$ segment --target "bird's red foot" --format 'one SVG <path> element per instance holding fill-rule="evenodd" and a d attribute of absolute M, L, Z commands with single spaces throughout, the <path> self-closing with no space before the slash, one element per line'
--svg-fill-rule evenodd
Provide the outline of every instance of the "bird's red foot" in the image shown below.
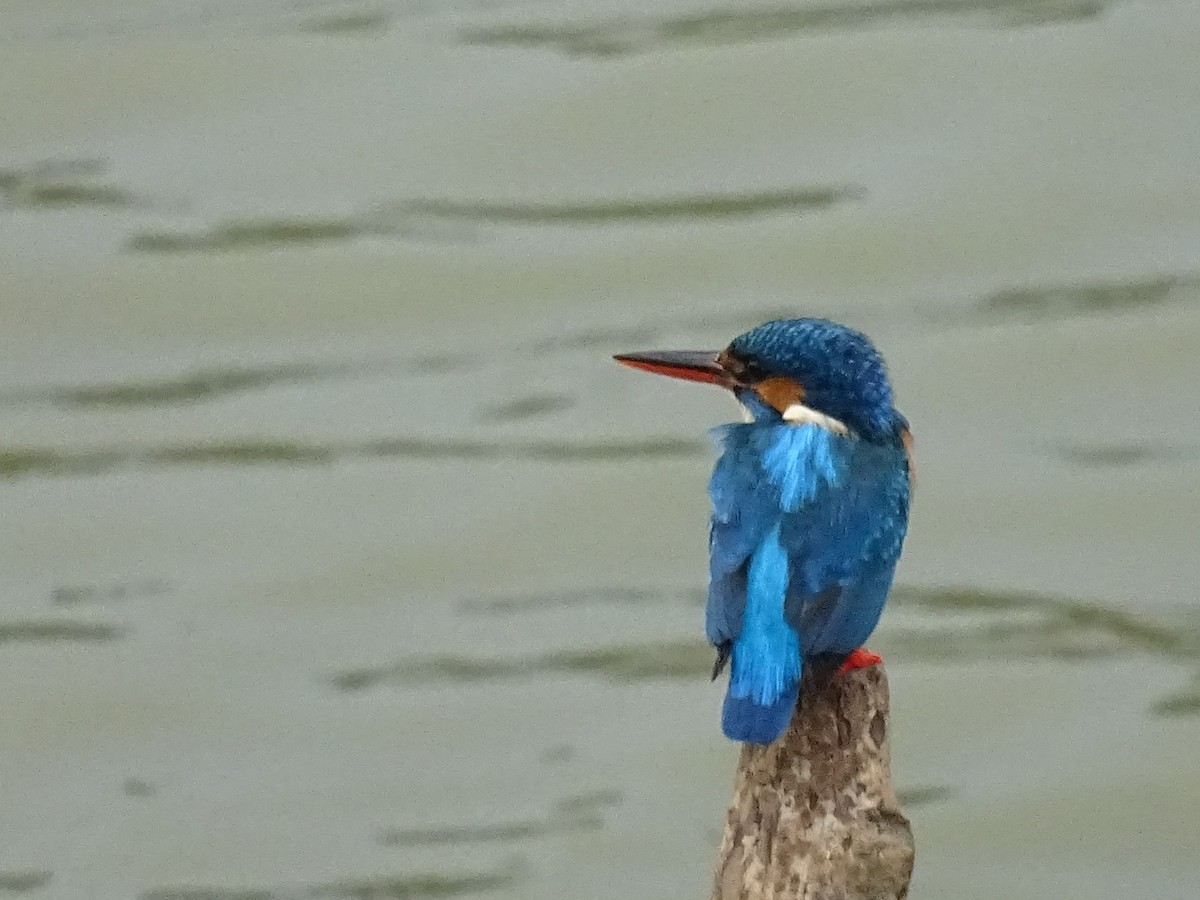
<path fill-rule="evenodd" d="M 863 647 L 853 651 L 838 670 L 837 675 L 844 675 L 854 670 L 882 664 L 883 660 L 881 656 Z"/>

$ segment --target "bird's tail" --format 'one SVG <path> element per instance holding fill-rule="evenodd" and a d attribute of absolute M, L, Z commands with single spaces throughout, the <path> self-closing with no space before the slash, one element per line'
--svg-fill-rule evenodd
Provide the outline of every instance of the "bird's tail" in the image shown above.
<path fill-rule="evenodd" d="M 728 738 L 742 742 L 758 744 L 769 744 L 783 734 L 792 718 L 798 699 L 799 683 L 794 682 L 773 702 L 768 705 L 757 704 L 751 697 L 735 698 L 727 690 L 722 711 L 722 728 Z"/>

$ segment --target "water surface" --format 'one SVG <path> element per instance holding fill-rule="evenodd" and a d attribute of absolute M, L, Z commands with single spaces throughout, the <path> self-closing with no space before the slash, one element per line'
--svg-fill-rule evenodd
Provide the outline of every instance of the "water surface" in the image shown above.
<path fill-rule="evenodd" d="M 0 893 L 23 897 L 263 900 L 378 897 L 687 898 L 705 894 L 738 751 L 719 735 L 720 692 L 701 630 L 709 428 L 734 414 L 720 393 L 644 379 L 610 364 L 610 353 L 654 347 L 720 347 L 739 330 L 776 315 L 821 314 L 866 328 L 885 350 L 917 441 L 918 488 L 911 536 L 886 618 L 872 643 L 889 661 L 896 781 L 919 840 L 913 898 L 1175 898 L 1200 894 L 1195 763 L 1200 717 L 1197 382 L 1200 378 L 1200 11 L 1184 0 L 882 0 L 860 3 L 480 3 L 91 0 L 87 2 L 9 2 L 0 49 L 0 440 L 0 811 Z"/>

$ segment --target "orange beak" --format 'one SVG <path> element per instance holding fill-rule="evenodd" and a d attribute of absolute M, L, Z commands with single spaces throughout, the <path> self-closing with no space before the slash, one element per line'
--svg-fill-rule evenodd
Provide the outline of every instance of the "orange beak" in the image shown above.
<path fill-rule="evenodd" d="M 649 372 L 679 379 L 728 387 L 731 383 L 730 375 L 718 362 L 718 353 L 714 351 L 651 351 L 615 355 L 614 359 L 621 364 Z"/>

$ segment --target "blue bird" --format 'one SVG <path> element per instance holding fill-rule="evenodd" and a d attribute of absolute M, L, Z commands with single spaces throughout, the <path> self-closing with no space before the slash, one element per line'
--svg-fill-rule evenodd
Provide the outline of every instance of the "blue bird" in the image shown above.
<path fill-rule="evenodd" d="M 865 335 L 844 326 L 816 318 L 771 321 L 739 336 L 722 352 L 663 351 L 617 355 L 617 362 L 655 373 L 729 388 L 746 411 L 748 423 L 722 425 L 713 431 L 721 451 L 709 484 L 712 509 L 709 543 L 710 565 L 705 632 L 717 651 L 714 680 L 728 662 L 730 674 L 722 715 L 723 732 L 733 740 L 765 745 L 780 737 L 791 720 L 805 668 L 828 672 L 840 665 L 870 664 L 879 658 L 859 651 L 878 623 L 907 530 L 911 483 L 911 436 L 906 419 L 896 410 L 883 359 Z"/>

